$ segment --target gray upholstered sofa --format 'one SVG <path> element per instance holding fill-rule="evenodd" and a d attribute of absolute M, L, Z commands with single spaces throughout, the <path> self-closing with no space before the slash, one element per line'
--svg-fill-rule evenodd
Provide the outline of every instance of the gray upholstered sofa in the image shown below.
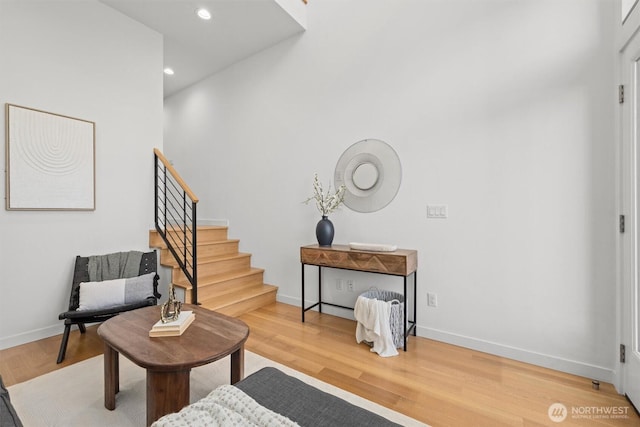
<path fill-rule="evenodd" d="M 5 427 L 10 427 L 14 426 L 18 427 L 22 427 L 22 424 L 10 401 L 9 393 L 2 382 L 2 378 L 0 376 L 0 426 Z"/>
<path fill-rule="evenodd" d="M 252 374 L 235 385 L 250 396 L 260 404 L 279 414 L 283 415 L 302 426 L 327 427 L 340 425 L 353 427 L 358 426 L 366 427 L 383 426 L 400 426 L 385 418 L 311 386 L 296 378 L 287 375 L 275 368 L 268 367 Z"/>
<path fill-rule="evenodd" d="M 288 375 L 273 367 L 266 367 L 250 375 L 234 385 L 260 405 L 278 416 L 285 416 L 285 422 L 262 422 L 267 416 L 259 419 L 255 424 L 288 425 L 292 422 L 299 426 L 328 427 L 340 426 L 361 427 L 390 427 L 399 425 L 383 417 L 316 388 L 298 379 Z M 226 403 L 235 397 L 228 395 L 221 400 L 209 398 L 221 389 L 217 389 L 210 395 L 184 408 L 178 413 L 170 414 L 157 421 L 152 427 L 187 425 L 187 419 L 194 420 L 196 425 L 212 413 L 218 416 L 217 410 L 221 403 Z M 239 412 L 257 413 L 256 408 L 245 406 Z"/>

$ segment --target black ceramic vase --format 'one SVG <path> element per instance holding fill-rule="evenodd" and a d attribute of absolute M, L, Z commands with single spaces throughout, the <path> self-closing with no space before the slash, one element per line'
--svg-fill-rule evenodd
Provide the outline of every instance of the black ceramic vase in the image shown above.
<path fill-rule="evenodd" d="M 318 223 L 316 227 L 316 235 L 318 242 L 319 246 L 327 247 L 331 246 L 334 236 L 334 227 L 332 223 L 327 216 L 322 216 L 322 219 Z"/>

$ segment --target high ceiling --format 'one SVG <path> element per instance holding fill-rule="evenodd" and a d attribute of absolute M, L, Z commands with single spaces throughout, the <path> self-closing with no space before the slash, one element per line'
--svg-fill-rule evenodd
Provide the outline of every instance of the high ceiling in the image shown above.
<path fill-rule="evenodd" d="M 134 1 L 130 0 L 100 0 L 105 4 L 136 20 L 162 34 L 164 39 L 164 66 L 172 68 L 176 73 L 172 76 L 164 75 L 164 97 L 169 96 L 190 85 L 210 75 L 304 30 L 306 13 L 302 0 L 206 0 L 202 1 L 178 0 Z M 206 8 L 213 17 L 206 21 L 199 18 L 195 12 L 200 8 Z"/>

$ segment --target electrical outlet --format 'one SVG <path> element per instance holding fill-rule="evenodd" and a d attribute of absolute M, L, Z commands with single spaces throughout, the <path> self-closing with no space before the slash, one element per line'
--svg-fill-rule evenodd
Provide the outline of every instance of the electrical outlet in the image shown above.
<path fill-rule="evenodd" d="M 336 290 L 340 292 L 343 291 L 344 291 L 344 280 L 342 279 L 336 279 Z"/>
<path fill-rule="evenodd" d="M 438 306 L 438 303 L 437 294 L 429 292 L 428 294 L 427 292 L 427 305 L 434 308 Z"/>
<path fill-rule="evenodd" d="M 347 291 L 350 292 L 354 292 L 354 284 L 353 280 L 347 280 Z"/>

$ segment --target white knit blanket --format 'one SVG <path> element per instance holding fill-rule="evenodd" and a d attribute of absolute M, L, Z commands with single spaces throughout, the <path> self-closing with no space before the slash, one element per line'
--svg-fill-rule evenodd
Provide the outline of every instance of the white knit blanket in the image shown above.
<path fill-rule="evenodd" d="M 215 389 L 207 396 L 187 406 L 177 413 L 168 414 L 153 423 L 152 427 L 188 427 L 220 426 L 224 427 L 231 426 L 251 426 L 274 427 L 278 426 L 289 427 L 298 426 L 298 424 L 283 416 L 270 410 L 259 404 L 252 398 L 236 387 L 229 385 L 222 385 Z"/>
<path fill-rule="evenodd" d="M 395 347 L 389 321 L 391 310 L 391 302 L 387 302 L 375 299 L 366 298 L 362 296 L 358 296 L 354 309 L 354 316 L 357 321 L 356 332 L 356 341 L 359 343 L 364 341 L 373 343 L 371 351 L 377 353 L 383 357 L 387 357 L 399 355 Z"/>

